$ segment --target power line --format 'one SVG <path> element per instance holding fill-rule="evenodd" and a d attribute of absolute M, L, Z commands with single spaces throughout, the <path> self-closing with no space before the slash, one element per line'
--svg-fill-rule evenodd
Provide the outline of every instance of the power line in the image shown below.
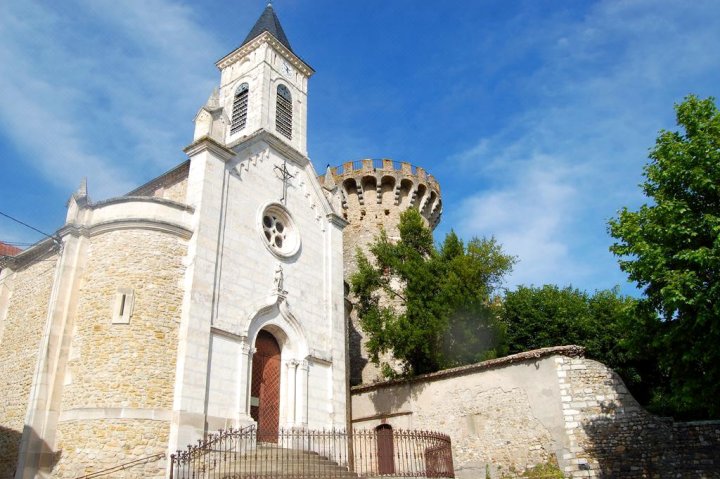
<path fill-rule="evenodd" d="M 24 226 L 33 230 L 51 239 L 57 244 L 59 244 L 59 239 L 44 232 L 7 214 L 0 211 L 0 215 L 1 215 Z"/>
<path fill-rule="evenodd" d="M 5 240 L 0 239 L 0 243 L 2 243 L 6 245 L 17 246 L 30 246 L 36 243 L 31 242 L 21 242 Z"/>

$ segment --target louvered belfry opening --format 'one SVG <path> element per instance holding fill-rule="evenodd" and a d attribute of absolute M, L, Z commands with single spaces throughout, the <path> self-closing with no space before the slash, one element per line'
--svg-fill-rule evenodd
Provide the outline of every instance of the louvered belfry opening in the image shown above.
<path fill-rule="evenodd" d="M 289 139 L 292 139 L 292 100 L 290 90 L 284 85 L 279 85 L 277 89 L 276 120 L 276 130 Z"/>
<path fill-rule="evenodd" d="M 255 344 L 256 351 L 253 356 L 251 394 L 251 416 L 257 423 L 257 437 L 259 442 L 277 443 L 279 420 L 280 388 L 280 371 L 281 355 L 280 348 L 275 338 L 269 332 L 261 330 L 258 334 Z"/>
<path fill-rule="evenodd" d="M 233 103 L 231 126 L 231 135 L 241 130 L 245 127 L 247 119 L 248 103 L 249 88 L 247 83 L 243 83 L 236 90 Z"/>

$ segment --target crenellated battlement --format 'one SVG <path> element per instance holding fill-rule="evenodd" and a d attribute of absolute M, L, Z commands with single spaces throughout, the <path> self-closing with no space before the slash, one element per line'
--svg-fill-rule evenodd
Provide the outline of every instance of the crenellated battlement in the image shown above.
<path fill-rule="evenodd" d="M 417 208 L 433 230 L 439 222 L 442 211 L 442 203 L 439 184 L 432 175 L 428 174 L 423 168 L 414 166 L 406 162 L 399 162 L 388 159 L 365 159 L 357 161 L 348 162 L 330 169 L 335 184 L 340 186 L 345 219 L 351 222 L 358 220 L 362 221 L 373 210 L 375 219 L 379 220 L 381 216 L 391 216 L 397 218 L 398 211 L 403 211 L 411 206 Z M 378 209 L 383 210 L 378 214 Z M 396 210 L 394 215 L 391 210 Z"/>

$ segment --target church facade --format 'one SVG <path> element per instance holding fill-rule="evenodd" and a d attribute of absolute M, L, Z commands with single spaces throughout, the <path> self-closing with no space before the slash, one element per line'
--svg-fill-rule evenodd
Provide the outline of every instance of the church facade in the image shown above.
<path fill-rule="evenodd" d="M 75 477 L 135 459 L 174 452 L 218 429 L 256 424 L 259 430 L 343 428 L 347 425 L 346 325 L 343 277 L 343 220 L 338 186 L 322 185 L 307 155 L 307 83 L 314 70 L 294 53 L 270 5 L 240 47 L 218 61 L 220 84 L 196 116 L 193 142 L 185 149 L 189 160 L 124 196 L 92 203 L 83 184 L 69 200 L 65 225 L 53 236 L 6 261 L 0 273 L 0 387 L 6 394 L 0 409 L 0 478 Z M 167 464 L 161 459 L 132 470 L 143 477 L 165 477 Z"/>

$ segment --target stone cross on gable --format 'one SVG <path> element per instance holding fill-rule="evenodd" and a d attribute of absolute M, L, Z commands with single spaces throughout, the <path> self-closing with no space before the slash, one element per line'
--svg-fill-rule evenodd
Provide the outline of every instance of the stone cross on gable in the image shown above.
<path fill-rule="evenodd" d="M 278 165 L 275 165 L 274 168 L 282 182 L 283 183 L 282 194 L 280 201 L 283 205 L 287 206 L 287 189 L 289 180 L 294 177 L 287 168 L 287 160 L 284 159 L 282 166 Z"/>

